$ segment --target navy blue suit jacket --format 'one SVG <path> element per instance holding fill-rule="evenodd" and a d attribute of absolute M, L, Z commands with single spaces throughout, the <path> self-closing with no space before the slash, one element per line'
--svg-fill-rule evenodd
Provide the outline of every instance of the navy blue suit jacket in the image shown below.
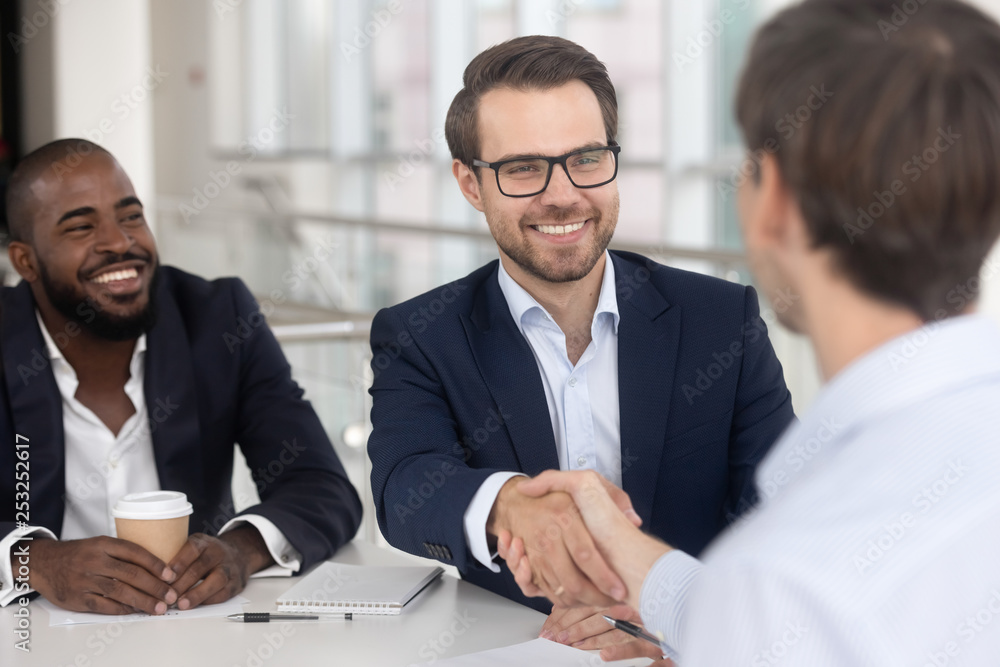
<path fill-rule="evenodd" d="M 497 575 L 474 560 L 464 539 L 463 514 L 482 482 L 495 471 L 520 471 L 530 475 L 560 467 L 540 373 L 528 344 L 516 326 L 500 289 L 496 260 L 460 280 L 378 313 L 372 325 L 372 431 L 368 447 L 373 467 L 371 478 L 379 525 L 387 540 L 401 549 L 456 565 L 466 579 L 543 611 L 551 609 L 546 600 L 524 598 L 505 565 Z M 613 251 L 619 313 L 618 345 L 620 422 L 623 485 L 648 531 L 695 556 L 731 521 L 756 501 L 752 475 L 759 461 L 794 417 L 781 367 L 772 349 L 753 288 L 663 266 L 636 254 Z"/>
<path fill-rule="evenodd" d="M 302 571 L 327 557 L 356 534 L 362 514 L 360 501 L 313 409 L 289 373 L 291 369 L 246 286 L 237 279 L 221 279 L 210 282 L 170 267 L 160 267 L 156 302 L 159 319 L 147 335 L 144 386 L 155 458 L 161 489 L 185 492 L 194 508 L 189 531 L 214 533 L 235 515 L 230 487 L 235 443 L 239 443 L 254 477 L 262 502 L 242 512 L 258 514 L 272 521 L 302 555 Z M 34 301 L 27 282 L 4 290 L 0 299 L 0 340 L 4 375 L 0 395 L 0 535 L 7 535 L 19 519 L 61 533 L 66 492 L 62 403 L 36 319 Z M 27 513 L 17 516 L 15 500 L 25 488 L 15 483 L 15 436 L 28 439 L 30 498 Z"/>

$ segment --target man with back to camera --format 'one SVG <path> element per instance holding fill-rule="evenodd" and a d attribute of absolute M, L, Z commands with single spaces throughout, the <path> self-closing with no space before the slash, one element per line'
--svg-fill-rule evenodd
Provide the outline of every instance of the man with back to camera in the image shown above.
<path fill-rule="evenodd" d="M 801 297 L 781 320 L 811 338 L 826 385 L 800 423 L 789 429 L 758 469 L 757 484 L 781 481 L 777 491 L 709 549 L 703 564 L 635 530 L 588 473 L 536 478 L 520 488 L 525 493 L 572 492 L 599 549 L 626 582 L 629 602 L 641 610 L 647 628 L 660 631 L 686 667 L 745 665 L 826 666 L 994 665 L 1000 652 L 1000 568 L 1000 454 L 995 413 L 1000 400 L 1000 331 L 988 316 L 974 314 L 983 264 L 1000 233 L 1000 25 L 980 11 L 957 0 L 930 1 L 907 15 L 891 0 L 809 0 L 778 13 L 755 37 L 737 97 L 737 114 L 748 149 L 756 151 L 775 141 L 754 182 L 742 185 L 739 203 L 750 267 L 765 290 L 790 290 Z M 833 95 L 793 137 L 778 137 L 773 123 L 822 84 Z M 542 580 L 516 540 L 507 555 L 527 593 L 537 594 L 560 579 Z M 626 657 L 617 648 L 605 656 Z"/>
<path fill-rule="evenodd" d="M 517 492 L 515 476 L 549 470 L 595 469 L 630 497 L 645 528 L 697 555 L 731 519 L 756 500 L 750 477 L 760 458 L 793 418 L 790 399 L 752 288 L 663 266 L 636 254 L 606 251 L 618 218 L 617 102 L 604 65 L 582 47 L 561 38 L 536 36 L 513 39 L 479 54 L 466 69 L 463 89 L 454 99 L 445 125 L 456 179 L 465 198 L 485 216 L 501 258 L 460 280 L 377 314 L 372 327 L 372 485 L 380 527 L 390 543 L 404 550 L 456 565 L 467 580 L 546 612 L 552 607 L 521 595 L 507 568 L 492 561 L 496 534 L 505 529 L 529 538 L 529 552 L 544 554 L 548 563 L 577 572 L 562 585 L 602 609 L 622 599 L 623 585 L 596 553 L 581 523 L 566 521 L 573 503 L 565 493 L 532 499 Z M 599 614 L 557 606 L 543 629 L 543 636 L 593 649 L 629 638 L 609 631 Z M 728 364 L 709 390 L 695 397 L 684 388 L 720 358 Z M 620 491 L 616 495 L 625 508 L 630 502 Z"/>
<path fill-rule="evenodd" d="M 0 469 L 10 471 L 0 483 L 0 552 L 11 556 L 0 560 L 0 602 L 5 605 L 33 590 L 69 610 L 116 614 L 138 610 L 161 615 L 172 603 L 182 610 L 227 600 L 243 589 L 249 575 L 292 575 L 329 556 L 355 534 L 361 518 L 361 503 L 318 419 L 290 374 L 289 366 L 246 286 L 237 279 L 205 280 L 159 263 L 156 245 L 130 181 L 119 163 L 103 148 L 80 138 L 50 142 L 24 158 L 11 177 L 7 196 L 11 263 L 24 280 L 15 288 L 4 288 L 0 305 L 0 340 L 4 381 L 0 386 L 0 432 L 7 442 L 0 450 Z M 123 494 L 162 489 L 184 491 L 194 508 L 187 542 L 169 564 L 137 545 L 117 538 L 110 510 Z M 236 441 L 254 475 L 261 502 L 234 517 L 230 482 Z M 27 484 L 17 486 L 13 470 L 27 456 Z M 248 336 L 237 331 L 242 321 L 257 323 Z"/>

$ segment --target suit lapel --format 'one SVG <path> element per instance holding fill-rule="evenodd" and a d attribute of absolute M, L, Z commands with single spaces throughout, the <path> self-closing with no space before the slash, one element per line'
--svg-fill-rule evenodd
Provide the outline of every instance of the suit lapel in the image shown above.
<path fill-rule="evenodd" d="M 32 503 L 30 524 L 49 527 L 56 535 L 60 535 L 63 521 L 66 483 L 62 401 L 35 313 L 34 301 L 28 283 L 22 281 L 15 289 L 8 290 L 4 301 L 0 335 L 3 341 L 3 364 L 6 386 L 10 400 L 10 418 L 16 434 L 28 439 L 30 447 L 30 476 L 32 497 L 46 500 Z"/>
<path fill-rule="evenodd" d="M 551 422 L 541 378 L 531 349 L 511 317 L 508 305 L 499 286 L 497 269 L 494 269 L 477 296 L 470 316 L 461 316 L 472 353 L 487 386 L 497 405 L 509 433 L 521 471 L 529 475 L 536 475 L 547 469 L 558 469 L 559 465 Z M 482 406 L 485 421 L 488 406 Z"/>
<path fill-rule="evenodd" d="M 144 389 L 158 475 L 163 490 L 183 491 L 196 508 L 204 506 L 203 474 L 197 391 L 192 354 L 178 306 L 168 286 L 169 277 L 161 270 L 157 290 L 158 321 L 147 336 Z"/>
<path fill-rule="evenodd" d="M 636 510 L 646 524 L 651 520 L 663 448 L 678 348 L 681 314 L 679 308 L 670 306 L 649 280 L 649 268 L 611 254 L 615 266 L 618 303 L 620 317 L 618 335 L 620 427 L 623 487 L 629 495 Z"/>

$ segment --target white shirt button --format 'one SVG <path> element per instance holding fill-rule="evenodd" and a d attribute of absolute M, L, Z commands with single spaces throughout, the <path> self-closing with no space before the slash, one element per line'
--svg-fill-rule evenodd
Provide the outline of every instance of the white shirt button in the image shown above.
<path fill-rule="evenodd" d="M 575 377 L 571 377 L 568 382 L 569 387 L 575 387 L 577 384 L 577 380 Z"/>
<path fill-rule="evenodd" d="M 577 464 L 582 467 L 586 465 L 587 461 L 586 457 L 582 456 L 579 456 L 577 460 Z"/>

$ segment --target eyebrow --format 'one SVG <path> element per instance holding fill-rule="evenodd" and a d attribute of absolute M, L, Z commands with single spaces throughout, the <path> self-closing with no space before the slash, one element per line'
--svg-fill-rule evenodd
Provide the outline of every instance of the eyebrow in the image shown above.
<path fill-rule="evenodd" d="M 63 214 L 57 222 L 56 227 L 65 221 L 75 217 L 85 216 L 95 213 L 96 209 L 90 206 L 86 206 L 71 210 Z M 134 205 L 143 206 L 137 196 L 132 196 L 126 196 L 115 204 L 114 207 L 117 210 Z"/>
<path fill-rule="evenodd" d="M 536 152 L 536 153 L 507 154 L 490 162 L 498 162 L 515 159 L 541 157 L 548 157 Z M 593 148 L 603 148 L 608 144 L 597 141 L 593 141 L 582 145 L 567 152 L 567 154 L 582 150 Z"/>

